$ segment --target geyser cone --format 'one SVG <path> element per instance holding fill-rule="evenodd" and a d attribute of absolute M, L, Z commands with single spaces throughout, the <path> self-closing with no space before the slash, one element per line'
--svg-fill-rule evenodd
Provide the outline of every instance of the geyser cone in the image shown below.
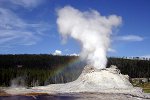
<path fill-rule="evenodd" d="M 86 66 L 83 71 L 81 75 L 80 75 L 78 79 L 72 82 L 64 84 L 54 84 L 44 87 L 36 87 L 33 89 L 37 89 L 46 90 L 50 92 L 59 93 L 60 93 L 81 92 L 113 92 L 131 92 L 132 90 L 135 91 L 131 83 L 129 82 L 128 77 L 129 76 L 120 74 L 120 72 L 115 65 L 110 68 L 101 69 L 97 69 L 94 67 L 90 66 Z"/>
<path fill-rule="evenodd" d="M 120 74 L 120 70 L 118 70 L 116 66 L 112 66 L 109 68 L 101 69 L 97 69 L 91 66 L 86 66 L 83 71 L 81 75 L 78 80 L 78 81 L 82 81 L 84 83 L 85 87 L 93 89 L 101 89 L 99 90 L 106 89 L 128 89 L 133 88 L 132 84 L 130 83 L 128 78 L 130 78 L 126 75 L 124 75 Z"/>

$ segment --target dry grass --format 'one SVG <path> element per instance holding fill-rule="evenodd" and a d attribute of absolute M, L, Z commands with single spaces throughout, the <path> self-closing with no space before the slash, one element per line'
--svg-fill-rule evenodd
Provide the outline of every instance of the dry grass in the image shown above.
<path fill-rule="evenodd" d="M 50 95 L 47 93 L 28 93 L 24 94 L 20 94 L 18 95 L 27 96 L 32 96 L 45 95 Z M 3 91 L 0 91 L 0 96 L 12 96 L 12 95 L 7 93 Z"/>
<path fill-rule="evenodd" d="M 0 96 L 9 96 L 11 95 L 1 90 L 0 91 Z"/>
<path fill-rule="evenodd" d="M 146 93 L 150 93 L 150 83 L 144 83 L 142 86 L 144 92 Z"/>
<path fill-rule="evenodd" d="M 37 93 L 27 93 L 22 95 L 28 96 L 32 96 L 43 95 L 50 95 L 47 93 L 41 93 L 35 92 Z"/>
<path fill-rule="evenodd" d="M 133 82 L 132 84 L 134 85 L 132 86 L 141 87 L 145 93 L 150 93 L 150 82 L 146 83 L 140 83 L 142 84 L 138 83 L 140 84 L 136 84 Z"/>

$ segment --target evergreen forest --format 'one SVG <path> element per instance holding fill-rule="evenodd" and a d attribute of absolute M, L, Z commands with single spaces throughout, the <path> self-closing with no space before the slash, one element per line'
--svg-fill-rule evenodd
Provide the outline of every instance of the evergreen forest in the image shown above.
<path fill-rule="evenodd" d="M 0 86 L 26 86 L 28 87 L 45 85 L 59 83 L 64 83 L 72 81 L 78 78 L 87 62 L 80 60 L 81 59 L 77 56 L 59 56 L 48 54 L 18 54 L 14 55 L 10 54 L 4 55 L 0 55 Z M 150 60 L 146 59 L 145 60 L 135 59 L 117 58 L 113 57 L 109 57 L 108 59 L 107 68 L 111 65 L 116 65 L 120 70 L 122 74 L 128 74 L 130 78 L 150 78 Z"/>

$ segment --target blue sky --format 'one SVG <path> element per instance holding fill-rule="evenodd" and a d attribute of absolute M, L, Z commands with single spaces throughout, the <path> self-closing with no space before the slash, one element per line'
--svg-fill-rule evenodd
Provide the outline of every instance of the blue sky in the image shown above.
<path fill-rule="evenodd" d="M 70 38 L 65 45 L 64 43 L 63 45 L 61 36 L 59 34 L 56 22 L 57 16 L 56 10 L 65 6 L 69 5 L 81 11 L 87 11 L 92 9 L 96 10 L 104 16 L 108 16 L 114 14 L 122 17 L 122 23 L 120 27 L 114 32 L 111 39 L 112 41 L 108 56 L 120 56 L 118 57 L 127 56 L 145 56 L 150 57 L 150 45 L 149 47 L 150 39 L 150 1 L 148 0 L 0 0 L 0 54 L 47 54 L 54 53 L 56 50 L 61 51 L 62 54 L 71 54 L 76 53 L 76 54 L 80 53 L 80 44 L 74 40 Z"/>

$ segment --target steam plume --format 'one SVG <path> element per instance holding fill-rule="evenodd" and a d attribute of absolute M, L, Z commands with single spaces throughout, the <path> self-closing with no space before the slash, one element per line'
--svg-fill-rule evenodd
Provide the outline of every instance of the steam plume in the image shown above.
<path fill-rule="evenodd" d="M 103 16 L 98 12 L 94 10 L 86 11 L 87 12 L 82 12 L 70 6 L 64 6 L 66 7 L 62 8 L 57 11 L 58 17 L 57 22 L 59 30 L 63 38 L 63 39 L 67 39 L 68 35 L 69 36 L 77 40 L 81 43 L 82 50 L 80 56 L 81 54 L 81 57 L 87 60 L 89 64 L 90 64 L 99 69 L 105 68 L 105 67 L 107 63 L 107 56 L 106 58 L 107 51 L 109 47 L 110 41 L 110 36 L 112 32 L 112 28 L 115 27 L 119 26 L 119 25 L 121 22 L 121 17 L 115 15 L 111 15 L 107 17 L 105 16 Z"/>

